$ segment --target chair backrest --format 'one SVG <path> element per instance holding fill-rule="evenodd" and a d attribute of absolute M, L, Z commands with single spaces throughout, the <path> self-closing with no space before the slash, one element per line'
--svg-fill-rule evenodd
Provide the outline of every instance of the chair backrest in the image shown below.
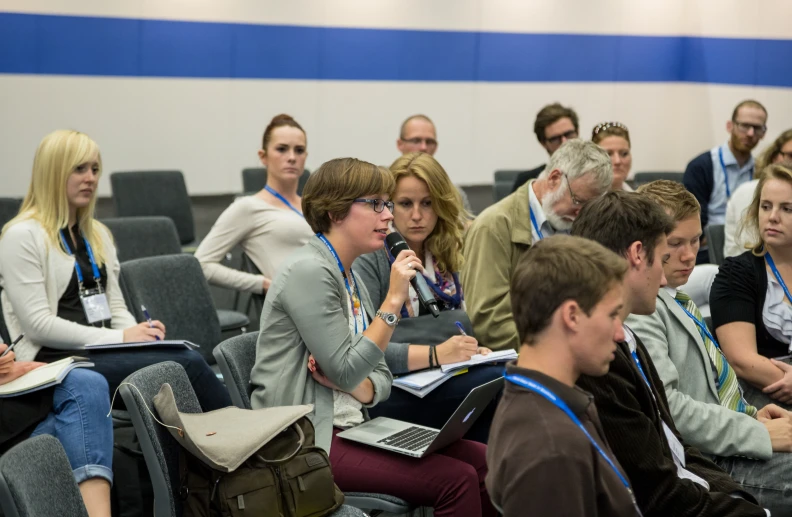
<path fill-rule="evenodd" d="M 496 170 L 494 173 L 493 198 L 494 202 L 497 202 L 509 195 L 512 191 L 517 176 L 524 171 L 518 170 Z"/>
<path fill-rule="evenodd" d="M 12 341 L 10 337 L 9 333 L 4 317 L 2 309 L 2 305 L 0 303 L 0 342 L 7 344 L 10 344 Z M 2 287 L 0 287 L 0 298 L 2 295 Z"/>
<path fill-rule="evenodd" d="M 139 370 L 127 377 L 120 386 L 119 391 L 126 406 L 138 437 L 153 487 L 155 502 L 155 517 L 176 517 L 182 515 L 182 501 L 177 495 L 180 485 L 179 456 L 180 446 L 165 427 L 156 422 L 151 412 L 156 413 L 153 402 L 163 383 L 169 383 L 174 394 L 178 409 L 181 413 L 201 413 L 200 405 L 185 371 L 181 365 L 169 361 L 152 365 Z"/>
<path fill-rule="evenodd" d="M 150 217 L 125 217 L 104 219 L 100 221 L 106 225 L 113 235 L 119 261 L 123 262 L 140 258 L 174 254 L 178 254 L 182 252 L 179 238 L 176 227 L 172 219 L 160 216 Z"/>
<path fill-rule="evenodd" d="M 710 262 L 719 266 L 723 264 L 725 257 L 725 236 L 724 225 L 714 224 L 710 224 L 705 229 L 705 235 L 707 240 Z"/>
<path fill-rule="evenodd" d="M 14 198 L 0 197 L 0 230 L 9 221 L 18 214 L 20 208 L 22 203 L 22 198 Z"/>
<path fill-rule="evenodd" d="M 256 356 L 256 345 L 259 334 L 258 332 L 251 332 L 228 339 L 219 344 L 213 351 L 218 366 L 222 374 L 234 405 L 244 409 L 251 409 L 250 393 L 251 393 L 250 379 Z"/>
<path fill-rule="evenodd" d="M 128 306 L 139 322 L 145 320 L 140 307 L 144 304 L 152 318 L 162 321 L 166 326 L 168 338 L 188 340 L 200 345 L 199 352 L 210 364 L 215 362 L 211 351 L 221 340 L 221 328 L 209 288 L 198 261 L 194 256 L 186 254 L 142 258 L 125 262 L 121 268 L 121 277 Z"/>
<path fill-rule="evenodd" d="M 194 221 L 191 203 L 183 174 L 179 171 L 172 170 L 168 171 L 143 171 L 115 172 L 110 175 L 112 194 L 117 217 L 162 216 L 171 218 L 175 223 L 181 244 L 185 245 L 195 241 Z"/>
<path fill-rule="evenodd" d="M 635 187 L 658 180 L 671 180 L 679 183 L 683 183 L 684 172 L 637 172 L 632 182 Z"/>
<path fill-rule="evenodd" d="M 254 168 L 246 168 L 242 170 L 243 190 L 246 193 L 252 193 L 263 189 L 266 184 L 267 178 L 267 169 L 263 167 L 256 167 Z M 310 175 L 309 169 L 305 169 L 298 183 L 298 195 L 301 195 L 303 189 Z"/>
<path fill-rule="evenodd" d="M 0 457 L 0 503 L 5 517 L 58 517 L 66 515 L 77 517 L 89 517 L 77 485 L 67 456 L 59 440 L 51 435 L 41 435 L 26 440 L 13 447 Z"/>

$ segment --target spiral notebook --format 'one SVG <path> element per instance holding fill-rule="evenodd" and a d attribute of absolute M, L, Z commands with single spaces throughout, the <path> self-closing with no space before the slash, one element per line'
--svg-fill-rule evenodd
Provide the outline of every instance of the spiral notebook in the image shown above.
<path fill-rule="evenodd" d="M 70 371 L 76 368 L 85 367 L 91 367 L 95 364 L 85 358 L 73 356 L 39 367 L 12 381 L 0 386 L 0 398 L 20 396 L 60 384 Z"/>

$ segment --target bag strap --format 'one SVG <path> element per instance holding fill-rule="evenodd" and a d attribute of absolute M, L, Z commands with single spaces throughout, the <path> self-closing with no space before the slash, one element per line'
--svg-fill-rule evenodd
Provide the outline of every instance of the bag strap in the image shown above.
<path fill-rule="evenodd" d="M 287 456 L 283 458 L 279 459 L 274 459 L 270 460 L 266 459 L 261 456 L 260 452 L 255 452 L 255 457 L 261 461 L 265 464 L 270 465 L 279 465 L 287 462 L 294 458 L 302 449 L 304 444 L 305 438 L 304 434 L 301 427 L 296 422 L 289 426 L 296 430 L 299 439 L 298 444 L 294 452 Z"/>

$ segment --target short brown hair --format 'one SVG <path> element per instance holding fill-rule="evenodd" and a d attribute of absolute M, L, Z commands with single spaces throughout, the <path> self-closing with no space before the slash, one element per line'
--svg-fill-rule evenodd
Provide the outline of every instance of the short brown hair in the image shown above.
<path fill-rule="evenodd" d="M 407 124 L 411 121 L 416 119 L 423 120 L 431 124 L 435 130 L 436 134 L 436 128 L 432 120 L 428 116 L 421 114 L 417 114 L 409 117 L 403 122 L 400 128 L 400 139 L 403 140 L 405 136 L 405 131 Z"/>
<path fill-rule="evenodd" d="M 762 104 L 755 100 L 748 99 L 741 102 L 736 106 L 733 112 L 731 120 L 735 122 L 739 111 L 739 109 L 746 106 L 761 109 L 765 114 L 766 120 L 768 115 L 766 108 Z"/>
<path fill-rule="evenodd" d="M 544 143 L 546 139 L 545 129 L 549 126 L 563 118 L 568 118 L 572 121 L 575 131 L 579 133 L 579 122 L 577 114 L 573 109 L 563 106 L 559 103 L 553 103 L 542 108 L 537 115 L 534 126 L 534 131 L 539 142 Z"/>
<path fill-rule="evenodd" d="M 555 235 L 539 241 L 529 248 L 519 260 L 512 277 L 510 290 L 512 311 L 521 343 L 530 346 L 537 335 L 550 325 L 553 315 L 560 305 L 569 300 L 574 300 L 588 315 L 614 285 L 622 282 L 627 269 L 626 260 L 596 242 L 578 237 Z"/>
<path fill-rule="evenodd" d="M 700 213 L 700 205 L 695 196 L 691 193 L 680 183 L 669 180 L 658 180 L 642 185 L 637 189 L 637 192 L 647 197 L 659 205 L 677 222 L 687 219 L 694 216 L 699 217 Z"/>
<path fill-rule="evenodd" d="M 655 249 L 658 243 L 674 230 L 675 223 L 660 206 L 642 194 L 619 191 L 612 191 L 585 204 L 572 225 L 571 234 L 593 240 L 622 256 L 634 242 L 640 242 L 645 250 L 648 264 L 653 264 Z"/>
<path fill-rule="evenodd" d="M 342 220 L 347 216 L 355 199 L 371 195 L 386 195 L 393 190 L 394 179 L 388 170 L 367 162 L 353 158 L 337 158 L 324 163 L 309 178 L 305 185 L 302 195 L 302 209 L 306 220 L 315 233 L 326 232 L 330 229 L 332 220 Z"/>

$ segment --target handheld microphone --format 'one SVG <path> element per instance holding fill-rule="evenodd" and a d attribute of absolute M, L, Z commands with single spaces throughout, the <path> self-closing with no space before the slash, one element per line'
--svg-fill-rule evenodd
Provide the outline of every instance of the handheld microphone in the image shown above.
<path fill-rule="evenodd" d="M 426 280 L 420 272 L 416 270 L 416 275 L 409 281 L 418 295 L 420 302 L 436 319 L 440 314 L 437 301 L 431 289 L 427 285 Z M 386 236 L 386 244 L 391 254 L 395 257 L 402 251 L 410 249 L 406 242 L 398 232 L 395 231 Z"/>

